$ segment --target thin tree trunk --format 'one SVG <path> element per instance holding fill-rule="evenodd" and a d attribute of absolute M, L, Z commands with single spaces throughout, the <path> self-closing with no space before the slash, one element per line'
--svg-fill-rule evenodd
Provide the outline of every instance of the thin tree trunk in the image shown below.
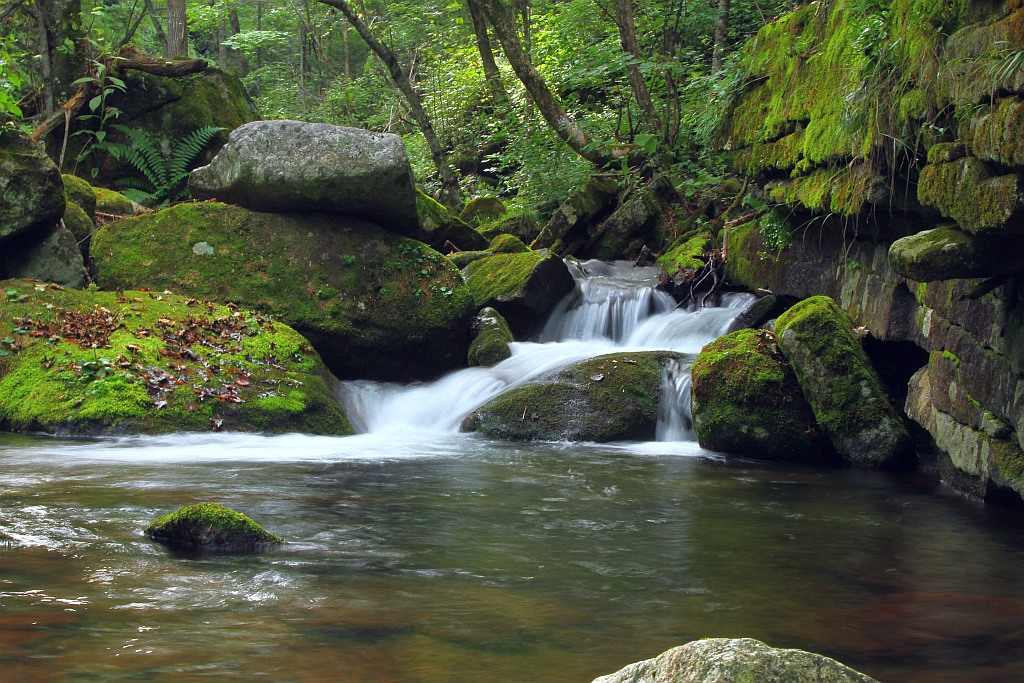
<path fill-rule="evenodd" d="M 151 0 L 145 0 L 145 9 L 151 20 L 156 36 L 156 38 L 160 45 L 166 46 L 167 42 L 166 35 L 161 21 L 152 5 Z"/>
<path fill-rule="evenodd" d="M 501 109 L 510 102 L 510 98 L 501 79 L 501 75 L 492 50 L 488 31 L 486 18 L 477 3 L 466 1 L 470 13 L 477 45 L 486 81 L 491 92 L 492 100 L 495 109 Z"/>
<path fill-rule="evenodd" d="M 606 165 L 614 160 L 608 155 L 602 154 L 591 147 L 589 138 L 570 117 L 554 94 L 540 75 L 524 50 L 514 26 L 512 16 L 508 8 L 499 0 L 467 0 L 479 5 L 492 27 L 512 68 L 537 106 L 542 116 L 555 133 L 572 149 L 583 158 L 600 166 Z"/>
<path fill-rule="evenodd" d="M 352 67 L 351 52 L 348 34 L 350 26 L 346 19 L 346 21 L 342 26 L 342 34 L 344 50 L 344 72 L 346 83 L 350 83 L 352 80 Z"/>
<path fill-rule="evenodd" d="M 711 74 L 714 75 L 721 71 L 723 65 L 725 48 L 728 38 L 728 34 L 730 23 L 729 17 L 731 5 L 731 0 L 719 0 L 715 28 L 711 67 Z"/>
<path fill-rule="evenodd" d="M 644 122 L 657 134 L 661 131 L 662 125 L 639 66 L 640 57 L 638 40 L 636 34 L 633 5 L 631 0 L 613 0 L 622 48 L 632 59 L 627 67 L 627 76 L 635 98 L 642 113 Z"/>
<path fill-rule="evenodd" d="M 426 140 L 434 164 L 441 178 L 442 185 L 441 196 L 442 201 L 454 206 L 460 203 L 460 192 L 458 181 L 432 123 L 423 106 L 419 93 L 394 53 L 374 36 L 368 27 L 345 0 L 316 0 L 319 2 L 339 10 L 356 30 L 374 53 L 385 64 L 392 79 L 404 97 L 414 118 Z"/>
<path fill-rule="evenodd" d="M 186 5 L 186 0 L 167 0 L 167 25 L 165 57 L 172 59 L 179 57 L 186 57 L 188 53 Z"/>

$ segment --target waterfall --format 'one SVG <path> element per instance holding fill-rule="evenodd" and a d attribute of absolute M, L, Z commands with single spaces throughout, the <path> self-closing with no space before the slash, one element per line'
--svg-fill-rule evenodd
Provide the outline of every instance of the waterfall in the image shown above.
<path fill-rule="evenodd" d="M 687 360 L 667 366 L 660 399 L 657 435 L 658 441 L 693 441 L 689 401 L 690 363 L 703 346 L 725 333 L 734 319 L 751 300 L 751 295 L 735 294 L 725 295 L 719 307 L 690 311 L 677 306 L 670 296 L 656 289 L 659 268 L 637 268 L 631 264 L 590 261 L 571 266 L 578 288 L 557 305 L 535 341 L 511 344 L 511 357 L 492 367 L 462 369 L 430 383 L 403 385 L 361 381 L 344 382 L 342 400 L 354 426 L 361 432 L 406 431 L 457 432 L 463 419 L 476 408 L 500 394 L 588 358 L 613 352 L 665 350 L 683 353 Z"/>

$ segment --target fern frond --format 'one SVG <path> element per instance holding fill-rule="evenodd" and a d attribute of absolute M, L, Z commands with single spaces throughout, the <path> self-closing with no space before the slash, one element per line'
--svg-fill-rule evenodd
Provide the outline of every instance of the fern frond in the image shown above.
<path fill-rule="evenodd" d="M 117 124 L 111 127 L 125 135 L 129 143 L 123 146 L 115 157 L 133 166 L 145 176 L 155 189 L 165 186 L 168 174 L 164 159 L 156 143 L 149 134 L 144 131 Z"/>

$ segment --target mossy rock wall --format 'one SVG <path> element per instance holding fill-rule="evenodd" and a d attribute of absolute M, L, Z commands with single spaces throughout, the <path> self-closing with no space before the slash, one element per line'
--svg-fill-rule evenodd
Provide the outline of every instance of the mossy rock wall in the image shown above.
<path fill-rule="evenodd" d="M 778 348 L 773 334 L 765 330 L 745 329 L 729 334 L 704 347 L 692 366 L 692 409 L 694 430 L 701 446 L 715 451 L 773 460 L 794 460 L 826 462 L 834 459 L 834 452 L 824 438 L 802 393 L 796 377 Z"/>
<path fill-rule="evenodd" d="M 258 213 L 219 203 L 181 204 L 160 212 L 110 223 L 94 235 L 92 249 L 101 285 L 106 289 L 146 287 L 155 291 L 171 290 L 187 295 L 252 307 L 274 316 L 300 331 L 312 342 L 333 372 L 343 378 L 411 379 L 432 377 L 465 365 L 474 301 L 459 272 L 449 261 L 423 243 L 394 235 L 360 219 L 321 214 L 293 215 Z"/>
<path fill-rule="evenodd" d="M 572 366 L 547 379 L 511 390 L 490 401 L 466 418 L 462 429 L 479 432 L 494 438 L 521 441 L 534 440 L 604 442 L 626 440 L 653 440 L 656 432 L 659 399 L 665 363 L 680 356 L 667 352 L 643 352 L 604 355 Z"/>
<path fill-rule="evenodd" d="M 288 326 L 251 311 L 177 295 L 127 290 L 112 292 L 70 290 L 33 281 L 7 280 L 0 283 L 0 429 L 25 432 L 44 432 L 71 436 L 221 430 L 280 433 L 291 432 L 342 435 L 353 431 L 334 394 L 337 383 L 308 342 Z"/>

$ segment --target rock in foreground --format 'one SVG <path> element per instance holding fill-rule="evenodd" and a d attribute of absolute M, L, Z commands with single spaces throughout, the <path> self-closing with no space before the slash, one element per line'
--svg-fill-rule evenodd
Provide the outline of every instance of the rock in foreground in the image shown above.
<path fill-rule="evenodd" d="M 615 673 L 595 679 L 592 683 L 739 683 L 749 681 L 759 683 L 878 683 L 872 678 L 858 672 L 830 658 L 796 649 L 776 649 L 754 639 L 725 639 L 718 638 L 695 641 L 667 651 L 655 658 L 630 665 Z"/>
<path fill-rule="evenodd" d="M 415 186 L 403 141 L 396 135 L 319 123 L 279 120 L 252 122 L 236 128 L 211 163 L 192 172 L 189 182 L 191 194 L 199 199 L 216 199 L 258 211 L 277 212 L 328 212 L 364 218 L 401 234 L 413 235 L 418 227 Z"/>
<path fill-rule="evenodd" d="M 222 505 L 211 503 L 200 503 L 187 506 L 157 519 L 146 528 L 144 533 L 147 537 L 175 549 L 223 552 L 253 552 L 284 543 L 284 539 L 267 531 L 261 526 L 246 516 Z"/>

